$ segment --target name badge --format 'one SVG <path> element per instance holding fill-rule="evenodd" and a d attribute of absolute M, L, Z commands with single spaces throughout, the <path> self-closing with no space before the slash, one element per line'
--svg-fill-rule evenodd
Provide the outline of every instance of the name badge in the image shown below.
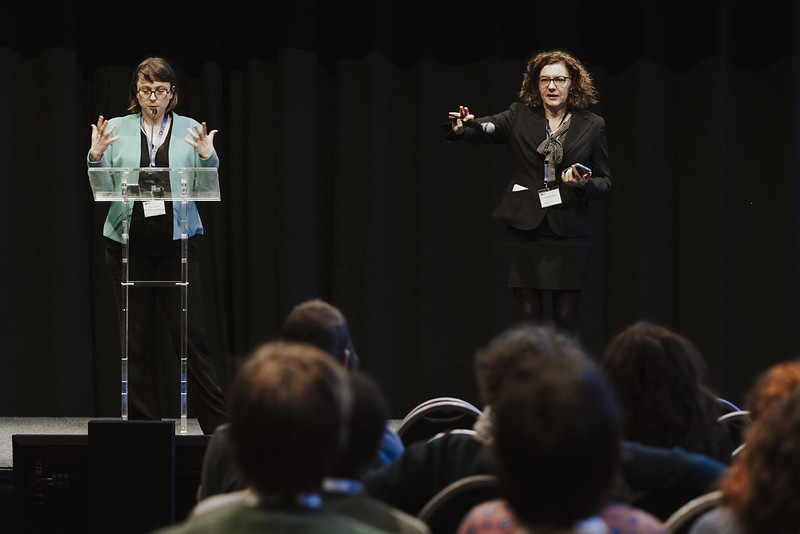
<path fill-rule="evenodd" d="M 162 199 L 158 201 L 143 201 L 143 208 L 145 217 L 150 217 L 154 216 L 163 215 L 166 213 L 165 207 L 165 203 Z"/>
<path fill-rule="evenodd" d="M 544 208 L 551 206 L 558 205 L 562 203 L 559 188 L 553 189 L 543 189 L 538 191 L 541 207 Z"/>

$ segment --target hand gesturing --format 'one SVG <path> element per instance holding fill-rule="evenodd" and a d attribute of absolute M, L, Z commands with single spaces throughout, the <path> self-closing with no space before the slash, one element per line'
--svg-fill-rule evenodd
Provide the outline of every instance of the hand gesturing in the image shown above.
<path fill-rule="evenodd" d="M 212 155 L 214 150 L 213 141 L 214 136 L 218 133 L 218 130 L 213 130 L 208 133 L 207 125 L 204 121 L 201 126 L 195 125 L 193 129 L 188 127 L 187 131 L 192 138 L 183 138 L 187 143 L 194 147 L 200 157 L 207 160 Z"/>

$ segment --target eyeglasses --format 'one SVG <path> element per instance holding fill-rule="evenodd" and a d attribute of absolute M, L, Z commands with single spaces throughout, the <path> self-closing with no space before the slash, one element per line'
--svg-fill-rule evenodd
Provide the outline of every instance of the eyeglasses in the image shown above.
<path fill-rule="evenodd" d="M 562 76 L 556 77 L 544 77 L 544 76 L 539 79 L 539 86 L 544 87 L 549 86 L 552 81 L 558 87 L 563 87 L 568 79 L 571 79 L 571 77 L 566 77 Z"/>
<path fill-rule="evenodd" d="M 141 88 L 137 91 L 143 98 L 148 99 L 150 98 L 152 94 L 155 94 L 158 99 L 164 99 L 169 92 L 170 94 L 170 90 L 163 88 L 158 88 L 154 91 L 147 88 Z"/>

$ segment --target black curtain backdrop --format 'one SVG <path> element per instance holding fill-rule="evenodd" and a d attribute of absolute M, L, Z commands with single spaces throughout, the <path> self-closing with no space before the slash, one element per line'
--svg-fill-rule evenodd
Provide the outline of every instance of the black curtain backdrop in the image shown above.
<path fill-rule="evenodd" d="M 798 356 L 800 311 L 799 151 L 800 9 L 795 1 L 763 6 L 734 1 L 656 2 L 297 2 L 289 3 L 134 3 L 113 7 L 101 2 L 19 3 L 6 7 L 0 35 L 2 193 L 0 211 L 0 313 L 0 416 L 113 416 L 119 414 L 119 342 L 111 284 L 103 259 L 102 224 L 108 205 L 93 202 L 85 170 L 91 122 L 126 113 L 126 90 L 133 67 L 147 55 L 163 55 L 176 66 L 181 84 L 178 111 L 216 127 L 223 201 L 199 205 L 206 229 L 200 253 L 210 334 L 226 387 L 234 368 L 258 343 L 273 338 L 289 309 L 302 300 L 319 296 L 340 307 L 349 320 L 362 367 L 379 381 L 397 418 L 426 398 L 448 394 L 477 402 L 472 365 L 475 349 L 515 322 L 506 280 L 502 225 L 489 215 L 511 173 L 505 148 L 448 144 L 439 125 L 461 103 L 479 115 L 501 111 L 515 100 L 526 60 L 536 51 L 561 47 L 583 59 L 596 79 L 601 102 L 592 109 L 606 118 L 615 188 L 611 198 L 594 209 L 597 231 L 582 312 L 582 341 L 596 358 L 615 334 L 639 318 L 659 322 L 694 340 L 707 359 L 713 383 L 720 395 L 740 403 L 756 375 L 774 362 Z M 163 354 L 164 416 L 177 417 L 177 365 L 174 354 Z"/>

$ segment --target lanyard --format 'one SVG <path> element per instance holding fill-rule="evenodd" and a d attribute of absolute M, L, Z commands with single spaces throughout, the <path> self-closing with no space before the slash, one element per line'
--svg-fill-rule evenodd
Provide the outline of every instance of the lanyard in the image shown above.
<path fill-rule="evenodd" d="M 323 490 L 329 493 L 348 495 L 356 494 L 361 492 L 363 488 L 362 483 L 356 480 L 330 477 L 326 477 L 323 481 Z"/>
<path fill-rule="evenodd" d="M 569 112 L 565 111 L 564 115 L 563 115 L 561 120 L 556 128 L 556 132 L 558 130 L 564 122 L 569 114 Z M 548 137 L 554 137 L 553 132 L 551 132 L 549 124 L 549 120 L 546 120 L 546 133 Z"/>
<path fill-rule="evenodd" d="M 165 112 L 158 134 L 158 136 L 155 142 L 152 141 L 152 126 L 151 129 L 151 134 L 150 143 L 148 143 L 148 150 L 151 167 L 155 167 L 155 160 L 157 151 L 161 144 L 163 136 L 168 120 L 167 114 Z M 143 132 L 146 134 L 144 127 L 143 117 L 140 117 L 140 126 Z"/>

